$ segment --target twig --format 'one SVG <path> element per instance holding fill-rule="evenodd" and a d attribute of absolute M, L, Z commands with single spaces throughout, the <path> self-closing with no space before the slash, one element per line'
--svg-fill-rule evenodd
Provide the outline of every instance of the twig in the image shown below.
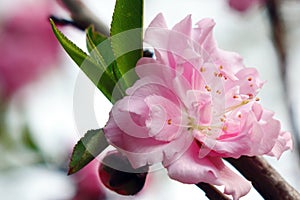
<path fill-rule="evenodd" d="M 285 37 L 286 36 L 284 22 L 281 16 L 280 9 L 280 0 L 267 0 L 266 3 L 266 7 L 267 9 L 270 22 L 272 31 L 273 42 L 279 59 L 279 65 L 281 73 L 281 78 L 283 83 L 285 95 L 287 110 L 288 108 L 289 119 L 292 130 L 294 137 L 296 149 L 298 154 L 298 158 L 300 158 L 300 133 L 296 118 L 294 109 L 292 107 L 293 103 L 291 98 L 290 91 L 288 87 L 287 72 L 287 55 Z"/>
<path fill-rule="evenodd" d="M 283 21 L 281 17 L 280 11 L 279 6 L 280 8 L 279 1 L 277 0 L 267 0 L 266 2 L 266 6 L 271 26 L 272 32 L 273 42 L 279 58 L 280 63 L 280 67 L 282 78 L 285 79 L 286 75 L 286 54 L 285 33 L 285 29 Z"/>
<path fill-rule="evenodd" d="M 243 156 L 238 159 L 229 158 L 225 159 L 230 163 L 246 178 L 251 181 L 256 190 L 261 194 L 264 199 L 271 200 L 275 199 L 290 200 L 300 200 L 300 195 L 292 186 L 288 184 L 272 166 L 267 163 L 267 161 L 262 158 L 258 157 L 251 157 Z"/>
<path fill-rule="evenodd" d="M 71 15 L 71 16 L 77 27 L 84 30 L 85 29 L 92 24 L 94 25 L 96 31 L 97 31 L 107 36 L 109 36 L 109 31 L 108 27 L 95 16 L 80 0 L 61 0 L 61 1 L 67 8 L 70 11 Z"/>
<path fill-rule="evenodd" d="M 196 186 L 203 190 L 208 198 L 211 200 L 230 200 L 229 198 L 222 193 L 216 188 L 213 186 L 209 184 L 205 183 L 201 182 L 203 183 L 200 183 L 196 184 Z"/>

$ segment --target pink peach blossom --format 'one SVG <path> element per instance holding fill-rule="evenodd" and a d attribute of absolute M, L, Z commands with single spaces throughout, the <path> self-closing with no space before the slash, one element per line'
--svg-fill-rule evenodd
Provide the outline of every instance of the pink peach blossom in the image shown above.
<path fill-rule="evenodd" d="M 264 4 L 266 0 L 229 0 L 229 6 L 235 10 L 236 10 L 240 12 L 245 12 L 251 8 L 252 6 L 256 5 L 260 5 Z"/>
<path fill-rule="evenodd" d="M 19 9 L 15 10 L 9 18 L 4 18 L 2 19 L 0 35 L 0 83 L 0 96 L 6 99 L 16 92 L 20 88 L 33 80 L 46 71 L 54 62 L 58 57 L 58 43 L 52 31 L 48 20 L 51 10 L 51 2 L 41 2 L 37 4 L 27 5 L 22 5 Z"/>
<path fill-rule="evenodd" d="M 106 196 L 104 190 L 103 190 L 98 177 L 98 167 L 99 163 L 98 160 L 94 160 L 85 167 L 79 172 L 75 174 L 72 176 L 76 186 L 76 192 L 72 199 L 73 200 L 102 200 L 106 199 Z"/>
<path fill-rule="evenodd" d="M 263 84 L 256 69 L 245 67 L 240 56 L 235 53 L 222 50 L 218 48 L 216 42 L 213 38 L 212 31 L 215 24 L 212 19 L 204 19 L 196 23 L 196 27 L 192 28 L 191 16 L 188 16 L 169 30 L 163 17 L 160 13 L 151 23 L 145 33 L 144 41 L 153 47 L 155 51 L 155 58 L 143 58 L 139 60 L 135 69 L 140 79 L 130 88 L 126 91 L 127 95 L 113 106 L 109 119 L 104 130 L 109 143 L 127 156 L 132 166 L 136 168 L 161 162 L 168 171 L 170 177 L 181 182 L 191 184 L 202 182 L 225 186 L 225 193 L 231 195 L 236 199 L 248 193 L 252 184 L 244 178 L 234 173 L 223 163 L 222 158 L 230 157 L 237 158 L 241 156 L 270 155 L 279 158 L 283 151 L 292 148 L 291 133 L 281 131 L 280 122 L 273 118 L 274 114 L 260 106 L 257 95 Z"/>

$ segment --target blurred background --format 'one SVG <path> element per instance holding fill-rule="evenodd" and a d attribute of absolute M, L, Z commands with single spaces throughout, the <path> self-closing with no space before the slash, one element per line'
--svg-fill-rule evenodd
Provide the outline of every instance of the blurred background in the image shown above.
<path fill-rule="evenodd" d="M 170 199 L 176 200 L 187 199 L 191 200 L 206 199 L 204 193 L 194 185 L 186 185 L 170 180 L 164 170 L 155 171 L 148 176 L 145 188 L 135 197 L 126 197 L 114 194 L 101 186 L 96 175 L 97 163 L 92 163 L 80 173 L 67 177 L 67 167 L 72 148 L 83 134 L 90 129 L 96 129 L 105 125 L 111 105 L 105 98 L 79 70 L 58 44 L 51 30 L 48 18 L 51 14 L 70 20 L 70 12 L 57 0 L 0 0 L 0 139 L 0 199 L 11 200 L 78 200 L 123 199 L 146 200 L 155 199 L 159 200 Z M 220 48 L 241 54 L 247 67 L 258 67 L 262 80 L 268 80 L 259 95 L 263 106 L 274 111 L 282 123 L 282 129 L 291 131 L 299 125 L 300 103 L 300 78 L 300 1 L 296 0 L 280 1 L 280 11 L 285 30 L 284 36 L 286 44 L 284 50 L 285 82 L 282 81 L 282 61 L 272 39 L 274 24 L 270 23 L 270 19 L 266 3 L 262 0 L 232 0 L 191 0 L 145 0 L 144 28 L 161 11 L 164 15 L 170 28 L 190 13 L 194 23 L 205 17 L 213 18 L 216 22 L 214 33 Z M 266 158 L 292 186 L 300 191 L 300 163 L 296 150 L 284 153 L 279 161 L 273 158 Z M 111 21 L 115 0 L 81 0 L 108 28 Z M 84 32 L 71 26 L 59 26 L 61 30 L 82 49 L 86 50 Z M 241 199 L 262 199 L 253 188 L 250 193 Z M 288 107 L 292 108 L 294 124 L 292 124 Z M 88 100 L 88 95 L 92 95 L 92 101 Z M 249 2 L 241 5 L 242 1 Z"/>

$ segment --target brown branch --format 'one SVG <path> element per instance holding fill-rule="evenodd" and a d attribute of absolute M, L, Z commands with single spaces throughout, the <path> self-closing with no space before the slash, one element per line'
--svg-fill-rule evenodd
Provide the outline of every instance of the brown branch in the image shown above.
<path fill-rule="evenodd" d="M 290 123 L 294 137 L 296 149 L 298 154 L 298 159 L 300 155 L 300 133 L 296 118 L 295 111 L 292 106 L 293 104 L 288 86 L 287 73 L 287 56 L 286 37 L 285 24 L 282 18 L 280 11 L 281 0 L 266 0 L 266 6 L 271 27 L 272 32 L 273 42 L 279 61 L 279 65 L 281 73 L 281 76 L 284 88 L 285 96 L 287 100 L 286 105 L 288 110 L 289 118 Z"/>
<path fill-rule="evenodd" d="M 273 41 L 276 50 L 279 58 L 282 78 L 285 79 L 286 73 L 286 52 L 285 33 L 285 29 L 283 20 L 281 16 L 280 9 L 280 4 L 279 0 L 267 0 L 266 3 L 267 12 L 268 14 L 271 26 Z"/>
<path fill-rule="evenodd" d="M 264 199 L 271 200 L 275 199 L 294 200 L 300 200 L 300 195 L 292 186 L 288 184 L 272 166 L 267 163 L 267 161 L 260 157 L 249 157 L 243 156 L 238 159 L 229 158 L 225 159 L 230 163 L 246 178 L 251 181 L 256 190 L 261 194 Z"/>
<path fill-rule="evenodd" d="M 207 183 L 202 183 L 204 182 L 196 184 L 196 186 L 203 190 L 208 198 L 211 200 L 230 200 L 230 199 L 218 190 L 218 189 L 211 185 Z"/>
<path fill-rule="evenodd" d="M 61 1 L 67 8 L 70 11 L 72 19 L 73 19 L 76 25 L 79 28 L 83 30 L 90 26 L 92 23 L 94 26 L 96 31 L 97 31 L 107 36 L 110 36 L 108 27 L 95 16 L 80 0 L 61 0 Z"/>

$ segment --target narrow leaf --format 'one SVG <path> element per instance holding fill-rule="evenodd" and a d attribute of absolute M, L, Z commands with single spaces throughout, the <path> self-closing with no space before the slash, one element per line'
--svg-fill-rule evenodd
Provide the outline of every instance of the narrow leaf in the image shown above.
<path fill-rule="evenodd" d="M 103 94 L 113 103 L 117 100 L 123 96 L 124 92 L 116 85 L 116 81 L 113 76 L 106 72 L 106 66 L 102 63 L 98 63 L 78 47 L 71 41 L 59 30 L 57 28 L 52 20 L 50 19 L 53 31 L 58 40 L 67 53 L 96 86 L 100 89 Z M 112 97 L 112 94 L 115 89 L 114 97 Z"/>
<path fill-rule="evenodd" d="M 142 44 L 143 10 L 143 0 L 117 0 L 114 11 L 113 18 L 111 26 L 111 38 L 112 48 L 116 58 L 117 64 L 121 75 L 125 75 L 128 71 L 134 68 L 137 62 L 142 56 Z M 124 77 L 127 87 L 134 83 L 137 78 L 135 74 L 130 77 Z"/>
<path fill-rule="evenodd" d="M 91 130 L 86 133 L 83 138 L 81 138 L 75 146 L 72 153 L 71 160 L 69 164 L 69 168 L 68 175 L 70 175 L 76 173 L 90 162 L 97 156 L 109 145 L 105 137 L 102 129 L 99 129 L 95 130 Z"/>
<path fill-rule="evenodd" d="M 89 52 L 90 53 L 92 58 L 98 62 L 100 64 L 104 66 L 106 65 L 106 64 L 103 57 L 102 56 L 98 48 L 96 47 L 99 45 L 107 39 L 107 37 L 101 34 L 94 31 L 94 27 L 92 26 L 90 26 L 86 31 L 86 40 L 87 48 Z"/>
<path fill-rule="evenodd" d="M 118 68 L 113 51 L 111 45 L 111 39 L 94 30 L 94 26 L 90 26 L 86 31 L 86 35 L 87 47 L 90 53 L 92 58 L 102 65 L 105 66 L 105 73 L 109 73 L 115 80 L 116 82 L 121 81 L 114 87 L 119 87 L 120 91 L 124 91 L 128 88 L 125 85 L 123 80 L 119 80 L 122 78 L 122 75 Z"/>

